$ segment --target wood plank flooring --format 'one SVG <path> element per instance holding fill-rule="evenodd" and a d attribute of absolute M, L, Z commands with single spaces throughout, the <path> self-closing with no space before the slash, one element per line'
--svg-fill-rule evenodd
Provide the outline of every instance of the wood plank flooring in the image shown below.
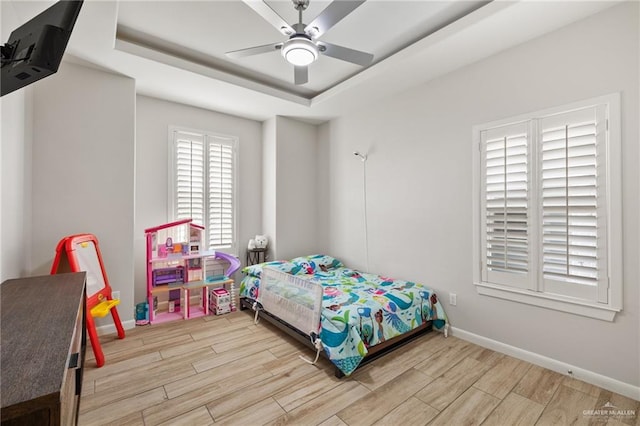
<path fill-rule="evenodd" d="M 445 338 L 438 332 L 428 334 L 359 370 L 349 378 L 335 379 L 333 365 L 322 358 L 316 366 L 305 363 L 298 356 L 314 357 L 311 351 L 267 324 L 253 325 L 253 316 L 245 311 L 216 317 L 212 316 L 128 330 L 125 340 L 117 340 L 114 335 L 100 337 L 107 364 L 97 369 L 89 344 L 87 352 L 79 421 L 79 425 L 325 425 L 564 425 L 570 424 L 640 426 L 640 416 L 599 417 L 584 415 L 584 410 L 596 410 L 609 403 L 621 410 L 640 412 L 639 402 L 580 381 L 452 337 Z"/>

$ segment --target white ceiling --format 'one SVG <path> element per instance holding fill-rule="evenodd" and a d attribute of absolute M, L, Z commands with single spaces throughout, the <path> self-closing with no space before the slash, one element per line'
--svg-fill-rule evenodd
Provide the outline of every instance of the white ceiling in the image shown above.
<path fill-rule="evenodd" d="M 496 1 L 488 3 L 478 1 L 386 0 L 368 0 L 322 36 L 321 40 L 375 54 L 373 64 L 365 68 L 325 56 L 321 57 L 309 67 L 309 83 L 301 86 L 293 85 L 293 68 L 276 52 L 238 59 L 227 59 L 225 52 L 285 40 L 283 35 L 240 0 L 218 1 L 85 1 L 67 49 L 68 59 L 126 75 L 135 79 L 138 93 L 259 120 L 279 115 L 291 116 L 314 122 L 321 122 L 386 95 L 397 93 L 612 6 L 616 1 Z M 14 1 L 12 3 L 19 18 L 26 21 L 53 3 Z M 269 0 L 268 4 L 289 23 L 296 23 L 297 15 L 290 0 Z M 311 0 L 302 20 L 309 22 L 331 2 Z"/>
<path fill-rule="evenodd" d="M 285 61 L 278 51 L 239 59 L 230 59 L 225 56 L 225 52 L 287 40 L 285 36 L 241 1 L 187 2 L 158 2 L 153 5 L 153 14 L 149 14 L 150 2 L 129 1 L 121 3 L 118 10 L 118 24 L 117 37 L 144 45 L 170 51 L 185 58 L 203 56 L 210 65 L 227 70 L 236 75 L 240 74 L 302 96 L 311 97 L 334 86 L 338 83 L 361 71 L 362 67 L 323 55 L 310 66 L 310 82 L 300 86 L 293 85 L 293 67 Z M 482 5 L 480 1 L 451 2 L 419 1 L 372 1 L 364 3 L 343 19 L 319 39 L 374 54 L 374 63 L 381 60 Z M 297 13 L 291 0 L 267 1 L 267 3 L 289 24 L 297 23 Z M 308 8 L 303 14 L 303 20 L 308 24 L 331 2 L 311 0 Z"/>

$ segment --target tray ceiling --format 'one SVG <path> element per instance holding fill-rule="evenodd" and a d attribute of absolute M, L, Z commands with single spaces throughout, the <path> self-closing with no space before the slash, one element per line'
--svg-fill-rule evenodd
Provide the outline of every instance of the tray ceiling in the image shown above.
<path fill-rule="evenodd" d="M 369 67 L 361 67 L 322 55 L 309 69 L 309 83 L 299 86 L 293 85 L 293 69 L 278 52 L 239 59 L 229 59 L 224 52 L 280 41 L 286 38 L 242 1 L 129 1 L 85 0 L 67 48 L 65 60 L 131 77 L 135 80 L 136 93 L 258 120 L 283 115 L 314 122 L 322 122 L 387 96 L 396 94 L 564 26 L 614 5 L 620 1 L 498 1 L 368 0 L 339 22 L 319 39 L 374 54 L 374 61 Z M 24 23 L 51 5 L 53 1 L 2 0 L 2 13 L 9 12 Z M 298 21 L 291 0 L 267 0 L 268 4 L 290 24 Z M 304 23 L 313 20 L 330 2 L 312 0 L 303 17 Z M 9 29 L 3 28 L 3 36 L 8 37 Z"/>

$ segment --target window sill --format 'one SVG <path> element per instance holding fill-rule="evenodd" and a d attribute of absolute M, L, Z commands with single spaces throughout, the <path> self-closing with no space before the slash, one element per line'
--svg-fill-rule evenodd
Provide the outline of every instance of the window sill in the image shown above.
<path fill-rule="evenodd" d="M 598 305 L 567 298 L 563 298 L 562 296 L 539 293 L 482 282 L 475 282 L 478 294 L 517 302 L 554 310 L 606 321 L 613 322 L 616 313 L 621 310 L 610 306 Z"/>

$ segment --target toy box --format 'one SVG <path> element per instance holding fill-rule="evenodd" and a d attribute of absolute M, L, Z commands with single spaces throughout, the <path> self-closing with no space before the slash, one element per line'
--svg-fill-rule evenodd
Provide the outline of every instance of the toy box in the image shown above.
<path fill-rule="evenodd" d="M 222 288 L 219 288 L 210 290 L 210 305 L 217 307 L 222 307 L 230 305 L 230 294 L 226 289 Z"/>
<path fill-rule="evenodd" d="M 210 290 L 209 302 L 210 300 L 210 311 L 216 315 L 220 315 L 222 314 L 231 312 L 231 298 L 229 293 L 226 289 L 222 288 L 218 288 Z"/>

